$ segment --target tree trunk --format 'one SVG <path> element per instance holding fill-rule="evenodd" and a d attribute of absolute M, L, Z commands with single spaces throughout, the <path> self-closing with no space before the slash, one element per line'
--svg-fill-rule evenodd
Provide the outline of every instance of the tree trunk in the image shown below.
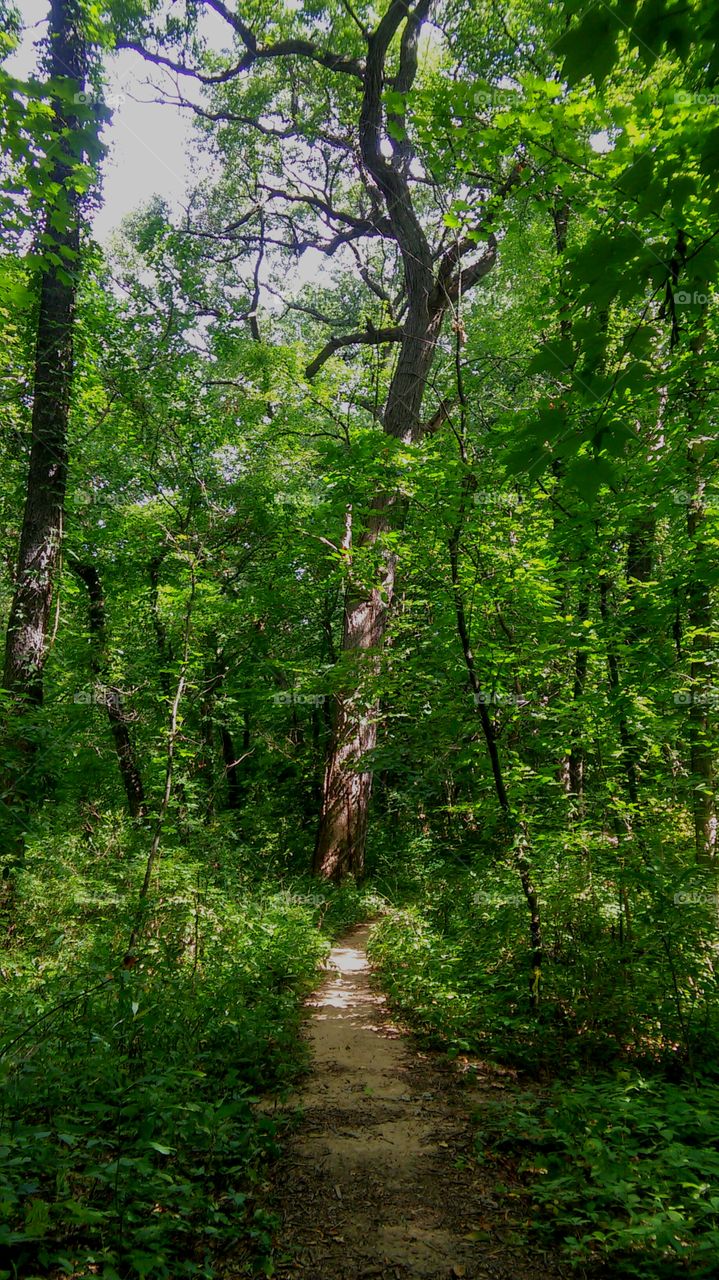
<path fill-rule="evenodd" d="M 459 572 L 460 544 L 468 494 L 475 488 L 474 477 L 466 471 L 462 487 L 458 518 L 449 540 L 449 551 L 452 587 L 457 627 L 465 663 L 489 756 L 496 796 L 507 826 L 508 837 L 512 840 L 512 855 L 528 909 L 531 969 L 529 981 L 529 995 L 531 1007 L 536 1011 L 539 1005 L 543 955 L 541 911 L 538 895 L 533 882 L 525 824 L 513 817 L 505 784 L 497 744 L 497 736 L 484 699 L 471 642 Z M 462 444 L 463 461 L 466 461 Z"/>
<path fill-rule="evenodd" d="M 569 792 L 581 804 L 584 792 L 585 752 L 581 741 L 582 733 L 580 721 L 582 713 L 582 700 L 584 695 L 588 665 L 588 646 L 580 643 L 575 653 L 573 687 L 573 708 L 575 719 L 572 729 L 573 738 L 568 760 L 568 776 Z M 579 585 L 579 596 L 577 610 L 577 617 L 580 624 L 586 622 L 589 616 L 589 586 L 583 571 Z M 583 570 L 585 555 L 580 557 L 580 565 Z"/>
<path fill-rule="evenodd" d="M 156 637 L 157 647 L 161 665 L 159 675 L 160 686 L 165 699 L 169 702 L 171 697 L 170 678 L 170 671 L 173 661 L 172 647 L 168 637 L 167 630 L 159 609 L 159 599 L 160 569 L 164 559 L 164 553 L 158 553 L 150 562 L 149 567 L 150 589 L 150 612 L 153 629 Z"/>
<path fill-rule="evenodd" d="M 690 669 L 689 744 L 696 860 L 700 863 L 714 863 L 717 851 L 716 781 L 713 744 L 708 719 L 708 705 L 714 698 L 711 657 L 713 616 L 710 583 L 712 550 L 707 538 L 705 500 L 707 443 L 712 439 L 707 426 L 706 392 L 700 377 L 709 363 L 702 361 L 707 322 L 706 314 L 701 312 L 689 344 L 696 363 L 690 369 L 686 390 L 691 424 L 687 448 L 687 458 L 692 497 L 687 509 L 687 531 L 692 546 L 691 571 L 688 588 L 688 616 L 691 660 Z"/>
<path fill-rule="evenodd" d="M 341 652 L 350 656 L 354 677 L 350 691 L 336 694 L 333 727 L 324 779 L 321 815 L 314 862 L 314 873 L 339 880 L 346 874 L 362 875 L 372 781 L 372 771 L 362 768 L 361 760 L 376 747 L 379 706 L 371 694 L 365 699 L 362 686 L 370 682 L 384 639 L 387 617 L 394 595 L 397 561 L 396 552 L 387 549 L 381 553 L 378 582 L 368 591 L 349 585 L 345 607 Z M 389 391 L 384 419 L 384 432 L 409 445 L 421 438 L 420 411 L 444 312 L 443 307 L 431 318 L 425 306 L 423 315 L 410 315 Z M 372 503 L 368 525 L 358 543 L 362 549 L 375 547 L 386 533 L 402 530 L 407 514 L 407 499 L 399 493 L 377 494 Z M 362 669 L 361 660 L 364 654 L 370 659 Z"/>
<path fill-rule="evenodd" d="M 621 752 L 621 757 L 630 803 L 636 808 L 638 801 L 638 783 L 634 747 L 623 704 L 623 693 L 619 669 L 619 663 L 614 643 L 609 633 L 609 627 L 611 622 L 609 606 L 609 581 L 603 572 L 599 582 L 600 614 L 606 630 L 607 651 L 606 656 L 610 693 L 616 708 Z"/>
<path fill-rule="evenodd" d="M 3 783 L 3 807 L 10 818 L 1 841 L 11 860 L 22 856 L 24 815 L 38 787 L 34 775 L 35 739 L 31 712 L 42 704 L 54 581 L 60 559 L 67 472 L 67 433 L 73 366 L 73 333 L 79 263 L 79 197 L 72 184 L 73 171 L 83 157 L 77 153 L 78 119 L 69 103 L 84 84 L 86 53 L 76 0 L 50 0 L 48 68 L 50 79 L 64 83 L 66 94 L 52 103 L 58 154 L 49 177 L 56 195 L 49 198 L 37 249 L 43 260 L 35 345 L 30 458 L 13 593 L 6 635 L 2 687 L 11 695 L 10 714 L 17 721 L 6 726 L 7 744 Z"/>
<path fill-rule="evenodd" d="M 708 719 L 708 706 L 714 695 L 711 683 L 711 669 L 708 658 L 712 634 L 712 611 L 710 590 L 706 580 L 707 549 L 704 544 L 705 508 L 703 499 L 704 481 L 698 474 L 699 450 L 690 449 L 695 489 L 687 514 L 688 533 L 694 549 L 692 574 L 688 594 L 688 619 L 691 638 L 691 702 L 689 708 L 689 734 L 696 858 L 699 863 L 712 863 L 716 855 L 717 831 L 714 754 Z"/>
<path fill-rule="evenodd" d="M 54 578 L 60 554 L 67 471 L 67 430 L 73 367 L 73 333 L 79 253 L 79 199 L 72 185 L 72 172 L 80 157 L 73 157 L 71 137 L 78 132 L 78 118 L 69 112 L 66 101 L 55 100 L 53 106 L 60 151 L 51 180 L 65 190 L 65 209 L 55 203 L 47 212 L 40 245 L 43 262 L 34 367 L 31 453 L 15 583 L 6 639 L 3 684 L 5 689 L 28 703 L 41 704 L 43 695 L 43 678 Z M 74 0 L 51 0 L 49 73 L 52 79 L 74 82 L 80 91 L 84 85 L 85 46 L 78 24 L 78 11 Z M 57 230 L 60 211 L 65 225 Z"/>
<path fill-rule="evenodd" d="M 396 367 L 390 383 L 383 419 L 384 433 L 409 446 L 420 441 L 428 428 L 421 421 L 422 403 L 444 316 L 449 306 L 490 271 L 496 259 L 496 243 L 492 240 L 485 255 L 462 271 L 462 255 L 474 249 L 473 242 L 460 241 L 443 255 L 436 269 L 429 243 L 414 209 L 408 175 L 413 152 L 406 131 L 400 142 L 393 131 L 390 159 L 384 153 L 383 93 L 386 86 L 385 63 L 390 44 L 404 22 L 397 73 L 390 80 L 393 90 L 408 93 L 416 75 L 418 36 L 430 8 L 430 0 L 420 0 L 412 12 L 402 3 L 392 3 L 368 41 L 360 124 L 360 143 L 363 165 L 384 200 L 392 230 L 403 263 L 407 308 Z M 335 879 L 362 873 L 373 774 L 361 761 L 376 745 L 379 708 L 375 697 L 362 695 L 362 674 L 371 678 L 383 642 L 387 616 L 393 597 L 397 564 L 395 550 L 381 548 L 384 535 L 402 530 L 408 502 L 399 492 L 378 494 L 372 504 L 368 525 L 358 544 L 362 548 L 380 546 L 380 566 L 376 583 L 368 590 L 349 584 L 341 645 L 357 684 L 336 694 L 333 727 L 323 785 L 323 798 L 314 861 L 315 873 Z M 370 658 L 362 670 L 361 657 Z"/>
<path fill-rule="evenodd" d="M 234 811 L 240 810 L 241 790 L 238 772 L 238 761 L 235 751 L 234 742 L 231 732 L 225 724 L 220 724 L 219 729 L 223 761 L 227 784 L 227 809 Z"/>
<path fill-rule="evenodd" d="M 92 664 L 93 673 L 102 683 L 104 703 L 117 755 L 120 772 L 131 816 L 137 818 L 146 815 L 145 794 L 141 776 L 128 726 L 128 722 L 119 693 L 107 684 L 108 664 L 105 602 L 99 572 L 95 566 L 71 561 L 71 567 L 87 588 L 89 600 L 89 623 L 94 642 L 94 652 Z"/>

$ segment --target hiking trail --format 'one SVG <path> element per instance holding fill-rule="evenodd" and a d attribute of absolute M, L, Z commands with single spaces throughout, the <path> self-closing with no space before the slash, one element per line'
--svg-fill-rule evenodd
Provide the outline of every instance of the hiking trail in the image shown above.
<path fill-rule="evenodd" d="M 283 1280 L 405 1280 L 408 1276 L 430 1280 L 555 1280 L 565 1274 L 554 1258 L 528 1249 L 521 1235 L 522 1199 L 510 1162 L 499 1170 L 477 1165 L 473 1158 L 471 1112 L 498 1089 L 515 1088 L 513 1073 L 491 1065 L 467 1087 L 458 1071 L 436 1054 L 421 1052 L 390 1019 L 385 997 L 372 982 L 366 947 L 370 925 L 353 928 L 330 952 L 325 982 L 307 1002 L 310 1014 L 305 1028 L 313 1059 L 311 1071 L 291 1099 L 303 1116 L 271 1174 L 270 1208 L 282 1218 L 275 1253 L 276 1276 Z M 509 1194 L 495 1191 L 498 1178 L 507 1186 Z"/>

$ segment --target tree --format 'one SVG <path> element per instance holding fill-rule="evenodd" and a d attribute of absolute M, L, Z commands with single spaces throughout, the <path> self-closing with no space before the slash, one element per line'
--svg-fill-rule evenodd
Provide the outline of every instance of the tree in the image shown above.
<path fill-rule="evenodd" d="M 51 0 L 47 58 L 48 81 L 44 89 L 13 85 L 9 97 L 8 118 L 12 155 L 28 172 L 29 208 L 40 212 L 41 228 L 32 257 L 38 273 L 38 295 L 33 361 L 31 440 L 24 505 L 4 651 L 3 688 L 10 699 L 7 737 L 10 750 L 2 787 L 15 812 L 9 847 L 17 849 L 18 833 L 15 822 L 34 786 L 32 778 L 34 747 L 31 712 L 42 704 L 44 670 L 48 654 L 53 590 L 61 555 L 68 462 L 68 424 L 73 373 L 74 328 L 78 285 L 81 270 L 80 225 L 82 196 L 94 176 L 83 160 L 88 152 L 97 160 L 97 120 L 85 105 L 84 91 L 89 55 L 81 0 Z M 33 112 L 17 106 L 16 97 L 26 92 L 31 105 L 40 95 L 50 99 L 50 126 L 47 138 L 33 136 Z"/>
<path fill-rule="evenodd" d="M 14 591 L 6 637 L 3 688 L 24 702 L 41 703 L 54 579 L 61 551 L 63 510 L 67 478 L 67 432 L 73 364 L 73 332 L 79 268 L 79 217 L 81 189 L 75 179 L 84 144 L 76 103 L 84 91 L 87 62 L 82 10 L 77 0 L 51 0 L 48 63 L 54 125 L 50 157 L 53 198 L 47 204 L 39 245 L 40 287 L 33 382 L 32 442 Z"/>

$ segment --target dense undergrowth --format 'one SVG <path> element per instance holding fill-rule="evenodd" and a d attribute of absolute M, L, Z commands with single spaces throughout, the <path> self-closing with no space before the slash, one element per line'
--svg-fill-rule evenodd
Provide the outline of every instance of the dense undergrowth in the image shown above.
<path fill-rule="evenodd" d="M 108 824 L 91 838 L 46 835 L 29 843 L 25 866 L 16 878 L 14 921 L 1 950 L 2 998 L 0 1149 L 0 1275 L 4 1280 L 52 1275 L 167 1278 L 217 1275 L 218 1259 L 239 1245 L 259 1268 L 269 1256 L 272 1224 L 254 1202 L 252 1189 L 264 1161 L 277 1149 L 279 1121 L 252 1105 L 266 1090 L 282 1090 L 304 1065 L 297 1026 L 301 1000 L 313 983 L 332 934 L 368 910 L 354 886 L 333 891 L 258 868 L 258 858 L 223 842 L 210 828 L 189 851 L 166 854 L 144 939 L 135 956 L 125 959 L 145 853 L 125 830 Z"/>
<path fill-rule="evenodd" d="M 693 871 L 688 879 L 665 842 L 661 875 L 623 865 L 622 911 L 608 853 L 599 841 L 582 861 L 546 858 L 539 883 L 546 946 L 539 1011 L 530 1008 L 526 905 L 511 866 L 485 852 L 453 858 L 422 837 L 408 844 L 404 868 L 375 841 L 373 890 L 334 889 L 292 872 L 293 859 L 269 842 L 259 852 L 232 840 L 220 824 L 183 834 L 184 847 L 165 849 L 141 945 L 128 956 L 147 839 L 109 817 L 91 831 L 54 836 L 48 827 L 28 842 L 26 863 L 16 877 L 13 922 L 3 938 L 0 1151 L 0 1279 L 103 1276 L 108 1280 L 174 1280 L 271 1269 L 273 1222 L 256 1193 L 266 1161 L 279 1149 L 285 1120 L 254 1102 L 289 1086 L 305 1066 L 298 1028 L 300 1006 L 333 937 L 358 920 L 386 911 L 373 933 L 370 951 L 393 1003 L 426 1040 L 466 1059 L 491 1058 L 515 1065 L 525 1083 L 477 1115 L 476 1159 L 496 1166 L 498 1191 L 507 1154 L 520 1166 L 531 1202 L 530 1227 L 584 1268 L 639 1278 L 714 1275 L 719 1251 L 719 1089 L 714 1067 L 718 1020 L 710 926 Z"/>
<path fill-rule="evenodd" d="M 369 949 L 393 1004 L 425 1040 L 469 1061 L 489 1057 L 518 1067 L 527 1087 L 518 1097 L 514 1089 L 477 1115 L 477 1158 L 500 1166 L 509 1151 L 520 1164 L 532 1203 L 531 1230 L 562 1246 L 571 1260 L 600 1273 L 644 1278 L 715 1275 L 719 1259 L 719 1081 L 716 1075 L 718 1009 L 712 925 L 695 871 L 684 875 L 665 844 L 662 870 L 648 875 L 648 856 L 642 857 L 643 879 L 624 867 L 624 929 L 619 928 L 617 877 L 603 863 L 600 847 L 580 864 L 566 857 L 547 866 L 538 885 L 544 925 L 545 951 L 539 1010 L 532 1012 L 530 997 L 527 909 L 517 877 L 505 863 L 483 859 L 447 872 L 447 860 L 424 853 L 424 871 L 392 884 L 394 897 L 402 902 L 374 929 Z"/>

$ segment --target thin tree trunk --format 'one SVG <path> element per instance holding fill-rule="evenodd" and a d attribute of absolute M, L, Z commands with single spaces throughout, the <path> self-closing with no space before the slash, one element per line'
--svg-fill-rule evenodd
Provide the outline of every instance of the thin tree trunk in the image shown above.
<path fill-rule="evenodd" d="M 541 911 L 537 892 L 533 882 L 525 827 L 513 818 L 498 751 L 496 733 L 486 705 L 471 644 L 459 572 L 460 544 L 467 499 L 474 486 L 474 477 L 467 470 L 463 481 L 458 518 L 449 540 L 449 550 L 452 586 L 458 632 L 466 667 L 488 752 L 496 796 L 507 826 L 508 834 L 513 841 L 512 854 L 529 913 L 529 931 L 531 954 L 531 972 L 529 982 L 530 1002 L 533 1009 L 538 1007 L 543 958 Z"/>
<path fill-rule="evenodd" d="M 171 696 L 170 683 L 170 669 L 173 659 L 172 648 L 167 634 L 167 630 L 159 610 L 159 578 L 160 570 L 164 557 L 164 553 L 160 553 L 151 560 L 149 566 L 150 590 L 150 612 L 153 629 L 155 633 L 161 665 L 159 675 L 160 686 L 164 697 L 168 702 Z"/>
<path fill-rule="evenodd" d="M 711 549 L 706 536 L 706 512 L 704 498 L 706 479 L 704 472 L 707 446 L 706 395 L 701 379 L 703 370 L 702 357 L 706 336 L 707 316 L 703 310 L 697 320 L 689 345 L 696 362 L 689 370 L 685 391 L 691 423 L 687 449 L 688 472 L 693 495 L 687 509 L 687 531 L 692 546 L 691 571 L 688 588 L 688 610 L 690 666 L 689 744 L 696 860 L 700 863 L 714 864 L 717 852 L 716 774 L 713 744 L 708 719 L 708 705 L 713 698 L 711 654 L 713 627 L 713 615 L 710 582 Z"/>
<path fill-rule="evenodd" d="M 580 718 L 588 665 L 588 650 L 585 644 L 580 644 L 574 653 L 572 695 L 574 720 L 571 731 L 572 739 L 569 753 L 561 762 L 558 775 L 566 794 L 573 796 L 581 806 L 584 791 L 585 753 L 581 740 Z M 572 335 L 572 303 L 566 287 L 564 256 L 566 252 L 567 238 L 571 209 L 559 187 L 554 194 L 554 202 L 551 212 L 554 234 L 555 249 L 559 260 L 559 331 L 561 339 L 570 339 Z M 559 559 L 564 563 L 561 580 L 560 611 L 564 616 L 570 608 L 566 571 L 575 564 L 579 572 L 577 615 L 580 624 L 589 618 L 589 587 L 584 569 L 587 556 L 586 546 L 581 545 L 577 559 L 573 561 L 566 535 L 566 527 L 561 524 L 557 506 L 554 510 L 554 532 L 561 547 Z M 564 467 L 561 459 L 553 459 L 552 468 L 559 488 L 564 474 Z"/>
<path fill-rule="evenodd" d="M 690 767 L 691 771 L 696 858 L 699 863 L 712 863 L 716 857 L 717 834 L 714 752 L 708 720 L 708 705 L 713 695 L 709 657 L 712 640 L 712 610 L 710 590 L 706 580 L 706 548 L 704 544 L 705 508 L 703 498 L 705 482 L 698 469 L 701 454 L 698 448 L 690 448 L 694 485 L 694 493 L 687 512 L 687 528 L 693 548 L 693 569 L 688 592 L 688 619 L 691 638 L 691 702 L 689 708 Z"/>
<path fill-rule="evenodd" d="M 609 606 L 609 582 L 605 574 L 602 574 L 599 581 L 600 609 L 601 617 L 607 631 L 607 666 L 610 692 L 617 711 L 617 718 L 621 752 L 621 757 L 629 798 L 632 806 L 636 807 L 638 802 L 638 785 L 634 746 L 622 702 L 623 696 L 618 660 L 614 644 L 608 632 L 611 621 Z"/>
<path fill-rule="evenodd" d="M 215 795 L 216 791 L 215 764 L 216 698 L 225 676 L 226 670 L 222 660 L 223 655 L 217 645 L 216 637 L 211 637 L 211 643 L 214 649 L 214 657 L 206 662 L 199 707 L 199 735 L 200 747 L 195 757 L 194 768 L 201 777 L 202 786 L 205 792 L 205 822 L 210 823 L 215 811 Z"/>
<path fill-rule="evenodd" d="M 92 665 L 93 673 L 103 686 L 103 699 L 117 755 L 119 768 L 131 816 L 136 819 L 146 814 L 145 794 L 140 771 L 128 726 L 128 722 L 118 691 L 108 686 L 108 663 L 105 601 L 99 572 L 95 566 L 70 560 L 70 566 L 85 585 L 89 599 L 89 623 L 94 642 Z"/>
<path fill-rule="evenodd" d="M 460 576 L 460 553 L 462 533 L 469 496 L 476 489 L 476 479 L 469 469 L 466 448 L 467 424 L 467 402 L 464 388 L 461 349 L 461 323 L 457 323 L 455 343 L 455 371 L 460 414 L 459 449 L 464 471 L 457 519 L 448 541 L 453 596 L 458 632 L 468 675 L 489 755 L 496 796 L 505 821 L 508 837 L 512 842 L 512 854 L 529 913 L 529 932 L 531 952 L 531 970 L 529 982 L 530 1006 L 536 1011 L 539 1006 L 543 956 L 541 909 L 532 877 L 526 826 L 512 812 L 501 766 L 495 730 L 489 715 L 477 673 L 465 608 Z"/>
<path fill-rule="evenodd" d="M 136 947 L 144 931 L 149 893 L 154 871 L 159 859 L 164 826 L 173 792 L 176 747 L 180 731 L 179 711 L 187 684 L 192 626 L 192 619 L 196 590 L 195 565 L 191 569 L 191 586 L 185 613 L 180 671 L 174 695 L 170 707 L 166 751 L 165 782 L 148 855 L 143 880 L 139 891 L 137 909 L 124 960 L 125 967 L 132 967 L 136 962 Z"/>
<path fill-rule="evenodd" d="M 586 643 L 580 643 L 575 652 L 573 687 L 573 707 L 575 722 L 572 728 L 573 739 L 568 759 L 568 772 L 569 792 L 581 803 L 584 791 L 585 759 L 585 752 L 581 742 L 581 728 L 578 721 L 582 711 L 582 701 L 585 689 L 588 665 L 588 649 Z M 583 572 L 579 584 L 579 596 L 577 608 L 577 619 L 581 625 L 589 619 L 589 585 Z M 583 568 L 584 554 L 579 560 Z"/>
<path fill-rule="evenodd" d="M 223 761 L 227 785 L 227 809 L 234 811 L 240 810 L 241 791 L 238 772 L 238 761 L 235 751 L 234 742 L 230 731 L 226 725 L 220 724 L 219 728 Z"/>

